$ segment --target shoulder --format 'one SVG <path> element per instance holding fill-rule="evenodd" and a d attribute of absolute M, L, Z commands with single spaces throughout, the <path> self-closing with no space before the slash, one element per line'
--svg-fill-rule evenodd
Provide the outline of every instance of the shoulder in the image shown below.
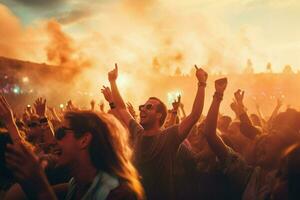
<path fill-rule="evenodd" d="M 122 182 L 119 186 L 111 191 L 106 199 L 107 200 L 136 200 L 138 199 L 136 194 L 129 188 L 127 184 L 123 183 Z"/>
<path fill-rule="evenodd" d="M 131 119 L 129 123 L 129 130 L 132 131 L 143 131 L 144 129 L 143 128 L 136 120 L 132 119 Z"/>

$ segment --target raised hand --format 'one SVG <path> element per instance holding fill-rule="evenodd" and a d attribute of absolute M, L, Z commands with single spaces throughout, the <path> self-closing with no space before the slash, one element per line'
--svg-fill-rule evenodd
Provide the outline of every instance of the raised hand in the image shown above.
<path fill-rule="evenodd" d="M 10 106 L 3 95 L 1 95 L 0 98 L 0 117 L 7 125 L 13 123 L 14 123 L 13 111 L 12 110 Z"/>
<path fill-rule="evenodd" d="M 128 112 L 129 111 L 132 116 L 132 117 L 136 118 L 137 115 L 136 114 L 135 110 L 133 106 L 130 102 L 127 102 L 126 106 L 127 105 Z"/>
<path fill-rule="evenodd" d="M 47 109 L 52 113 L 56 112 L 54 107 L 47 106 Z"/>
<path fill-rule="evenodd" d="M 93 111 L 95 107 L 95 101 L 93 100 L 92 99 L 90 103 L 91 107 L 92 112 Z"/>
<path fill-rule="evenodd" d="M 277 98 L 277 105 L 275 106 L 280 107 L 283 105 L 283 99 L 281 98 Z"/>
<path fill-rule="evenodd" d="M 30 149 L 22 142 L 18 142 L 14 144 L 8 144 L 7 149 L 5 153 L 5 157 L 7 166 L 13 173 L 16 180 L 22 187 L 24 191 L 29 198 L 30 199 L 56 199 L 55 195 L 51 189 L 44 172 L 37 158 L 34 154 L 31 149 Z"/>
<path fill-rule="evenodd" d="M 245 105 L 243 104 L 244 94 L 245 92 L 239 89 L 234 93 L 234 95 L 236 102 L 240 105 Z"/>
<path fill-rule="evenodd" d="M 35 101 L 34 105 L 36 113 L 39 117 L 45 117 L 46 115 L 46 110 L 47 108 L 46 103 L 46 99 L 40 98 L 39 98 Z"/>
<path fill-rule="evenodd" d="M 115 64 L 115 68 L 111 71 L 108 73 L 108 80 L 111 82 L 116 81 L 116 80 L 118 76 L 118 66 L 116 62 Z"/>
<path fill-rule="evenodd" d="M 73 105 L 72 100 L 69 100 L 66 105 L 66 109 L 69 111 L 71 111 L 73 109 Z"/>
<path fill-rule="evenodd" d="M 237 117 L 241 115 L 242 113 L 246 112 L 246 108 L 244 106 L 240 105 L 235 101 L 231 103 L 230 106 L 232 110 L 233 110 Z"/>
<path fill-rule="evenodd" d="M 102 100 L 98 105 L 100 110 L 100 111 L 104 112 L 104 104 Z"/>
<path fill-rule="evenodd" d="M 227 86 L 227 78 L 222 78 L 215 81 L 215 89 L 217 93 L 223 94 Z"/>
<path fill-rule="evenodd" d="M 42 170 L 40 167 L 37 157 L 34 154 L 23 142 L 18 142 L 14 144 L 8 144 L 7 146 L 7 150 L 5 153 L 6 162 L 8 167 L 12 170 L 14 174 L 16 179 L 21 182 L 22 182 L 26 181 L 30 179 L 34 179 L 38 171 L 38 170 Z"/>
<path fill-rule="evenodd" d="M 113 99 L 111 91 L 109 87 L 103 86 L 102 90 L 101 88 L 101 93 L 103 94 L 105 99 L 108 103 L 112 103 L 113 101 Z"/>
<path fill-rule="evenodd" d="M 182 103 L 180 103 L 179 107 L 182 109 L 184 109 L 184 104 Z"/>
<path fill-rule="evenodd" d="M 172 102 L 173 110 L 173 111 L 177 111 L 181 104 L 181 96 L 180 94 L 177 98 L 177 101 L 176 99 Z"/>
<path fill-rule="evenodd" d="M 81 110 L 75 106 L 72 101 L 73 100 L 69 100 L 67 103 L 66 108 L 67 110 L 72 111 L 76 111 Z"/>
<path fill-rule="evenodd" d="M 202 68 L 198 68 L 196 64 L 195 66 L 196 70 L 196 76 L 199 82 L 202 83 L 206 83 L 208 76 L 207 72 L 205 72 Z"/>

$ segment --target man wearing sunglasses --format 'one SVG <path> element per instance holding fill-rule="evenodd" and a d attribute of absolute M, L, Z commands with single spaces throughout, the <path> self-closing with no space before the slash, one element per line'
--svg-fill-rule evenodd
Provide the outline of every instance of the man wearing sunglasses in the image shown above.
<path fill-rule="evenodd" d="M 132 140 L 133 147 L 135 154 L 135 164 L 142 177 L 142 181 L 148 200 L 174 199 L 174 180 L 173 169 L 175 156 L 180 144 L 187 136 L 191 129 L 196 123 L 200 117 L 203 109 L 207 74 L 203 69 L 199 68 L 195 65 L 196 71 L 196 75 L 198 82 L 196 95 L 191 113 L 178 125 L 170 127 L 166 129 L 162 129 L 164 123 L 167 115 L 167 109 L 164 103 L 159 99 L 155 97 L 150 97 L 147 102 L 139 107 L 140 113 L 140 121 L 138 124 L 126 109 L 126 106 L 119 92 L 116 82 L 118 75 L 118 67 L 116 63 L 115 69 L 108 73 L 108 77 L 112 92 L 113 102 L 109 102 L 114 105 L 114 107 L 123 123 L 129 128 Z"/>

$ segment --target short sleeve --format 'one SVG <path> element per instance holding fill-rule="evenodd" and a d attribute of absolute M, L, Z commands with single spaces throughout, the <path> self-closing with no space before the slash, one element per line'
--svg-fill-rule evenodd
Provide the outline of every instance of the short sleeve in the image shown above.
<path fill-rule="evenodd" d="M 166 134 L 165 136 L 167 140 L 166 142 L 169 148 L 174 149 L 172 150 L 177 151 L 179 147 L 182 142 L 182 141 L 179 136 L 179 127 L 180 126 L 176 125 L 174 126 L 173 126 L 164 130 L 162 133 L 162 134 Z"/>
<path fill-rule="evenodd" d="M 134 138 L 138 135 L 143 133 L 144 130 L 142 126 L 134 120 L 132 120 L 134 119 L 130 120 L 129 127 L 129 131 L 131 136 Z"/>
<path fill-rule="evenodd" d="M 228 147 L 228 153 L 227 157 L 223 163 L 222 164 L 222 168 L 225 175 L 229 178 L 230 182 L 232 182 L 234 186 L 238 187 L 238 189 L 242 192 L 244 191 L 247 185 L 252 174 L 254 169 L 246 163 L 246 161 L 237 153 L 230 148 Z"/>

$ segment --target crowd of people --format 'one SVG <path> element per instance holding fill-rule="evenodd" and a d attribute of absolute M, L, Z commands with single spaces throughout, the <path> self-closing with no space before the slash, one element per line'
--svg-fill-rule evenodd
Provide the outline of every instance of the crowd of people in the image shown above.
<path fill-rule="evenodd" d="M 235 199 L 252 200 L 271 200 L 300 199 L 300 113 L 295 109 L 289 108 L 281 112 L 282 102 L 279 98 L 273 112 L 268 118 L 263 115 L 258 104 L 256 112 L 249 111 L 244 103 L 247 93 L 239 89 L 233 94 L 233 101 L 230 106 L 235 114 L 234 118 L 219 112 L 220 107 L 227 84 L 227 78 L 222 78 L 215 81 L 215 91 L 207 115 L 203 114 L 206 83 L 208 75 L 202 68 L 195 67 L 197 82 L 193 106 L 190 113 L 186 113 L 180 96 L 173 102 L 171 110 L 157 97 L 150 96 L 146 102 L 138 107 L 139 115 L 133 105 L 123 99 L 117 85 L 118 69 L 117 63 L 114 69 L 108 73 L 109 86 L 103 86 L 101 92 L 109 105 L 109 110 L 105 110 L 103 104 L 98 108 L 93 100 L 89 110 L 81 110 L 70 101 L 65 110 L 48 107 L 46 99 L 38 98 L 33 105 L 24 108 L 24 113 L 15 113 L 2 93 L 0 100 L 0 199 L 11 200 L 27 199 L 50 200 L 58 199 L 77 200 L 139 200 L 143 199 L 156 200 L 198 199 L 209 200 Z"/>

